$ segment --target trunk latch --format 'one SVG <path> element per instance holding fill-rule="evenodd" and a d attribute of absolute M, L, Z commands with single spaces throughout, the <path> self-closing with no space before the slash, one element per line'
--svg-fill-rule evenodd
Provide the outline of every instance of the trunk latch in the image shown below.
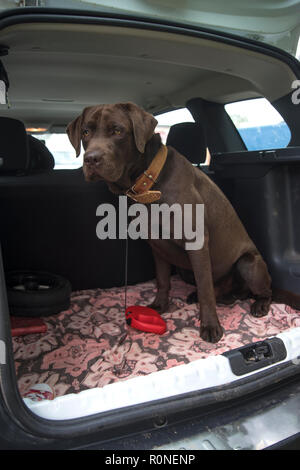
<path fill-rule="evenodd" d="M 287 352 L 283 341 L 279 338 L 274 337 L 266 340 L 257 342 L 229 351 L 223 353 L 224 356 L 228 358 L 232 372 L 236 375 L 240 376 L 278 362 L 283 360 L 287 357 Z"/>
<path fill-rule="evenodd" d="M 247 348 L 243 351 L 241 351 L 244 358 L 247 363 L 259 362 L 267 358 L 271 357 L 272 353 L 271 349 L 268 343 L 262 343 L 264 342 L 255 344 L 255 343 L 248 348 Z"/>

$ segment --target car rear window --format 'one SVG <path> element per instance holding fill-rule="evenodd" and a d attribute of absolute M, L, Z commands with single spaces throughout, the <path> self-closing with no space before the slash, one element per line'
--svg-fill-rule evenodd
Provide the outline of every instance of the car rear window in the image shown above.
<path fill-rule="evenodd" d="M 225 109 L 232 120 L 238 131 L 248 150 L 262 150 L 267 149 L 282 148 L 286 147 L 289 143 L 291 136 L 289 128 L 277 110 L 264 98 L 259 98 L 236 102 L 225 105 Z"/>
<path fill-rule="evenodd" d="M 55 161 L 55 170 L 62 169 L 76 169 L 82 167 L 83 161 L 83 152 L 81 152 L 80 156 L 76 159 L 75 151 L 70 142 L 67 133 L 49 133 L 51 132 L 43 134 L 33 134 L 35 137 L 44 142 L 44 143 L 53 156 Z"/>
<path fill-rule="evenodd" d="M 158 122 L 155 132 L 160 133 L 163 143 L 166 143 L 167 137 L 171 126 L 184 122 L 195 122 L 190 112 L 187 108 L 181 108 L 175 110 L 159 114 L 160 115 L 154 115 Z"/>

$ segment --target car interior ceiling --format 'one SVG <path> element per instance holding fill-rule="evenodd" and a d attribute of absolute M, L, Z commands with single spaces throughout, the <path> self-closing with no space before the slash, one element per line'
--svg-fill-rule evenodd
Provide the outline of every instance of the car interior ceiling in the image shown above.
<path fill-rule="evenodd" d="M 180 123 L 171 127 L 167 142 L 181 152 L 220 187 L 231 202 L 268 265 L 275 286 L 300 294 L 298 255 L 300 248 L 299 196 L 300 158 L 297 148 L 300 144 L 300 137 L 290 96 L 290 84 L 295 77 L 291 69 L 277 58 L 216 41 L 167 33 L 108 26 L 27 24 L 11 27 L 0 32 L 0 43 L 9 45 L 9 54 L 1 59 L 9 75 L 11 108 L 2 107 L 0 122 L 0 150 L 9 155 L 8 163 L 0 168 L 0 216 L 0 238 L 5 271 L 26 269 L 56 273 L 70 280 L 73 291 L 124 286 L 125 240 L 99 240 L 95 234 L 97 222 L 96 209 L 103 202 L 113 204 L 118 211 L 118 197 L 111 193 L 104 182 L 85 183 L 82 168 L 69 170 L 55 170 L 53 157 L 44 144 L 26 133 L 26 127 L 34 125 L 63 128 L 87 106 L 104 102 L 132 101 L 154 114 L 184 106 L 190 111 L 196 123 Z M 291 140 L 287 149 L 281 149 L 282 159 L 273 154 L 264 159 L 261 152 L 249 152 L 224 107 L 225 103 L 265 96 L 281 114 L 291 130 Z M 154 279 L 155 275 L 151 249 L 145 241 L 128 239 L 128 284 L 132 285 Z M 205 160 L 207 146 L 212 156 L 210 166 L 200 166 Z"/>

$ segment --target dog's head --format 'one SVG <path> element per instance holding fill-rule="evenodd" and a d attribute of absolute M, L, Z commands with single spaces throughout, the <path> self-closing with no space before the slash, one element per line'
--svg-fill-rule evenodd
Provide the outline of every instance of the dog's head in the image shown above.
<path fill-rule="evenodd" d="M 113 183 L 119 181 L 126 169 L 133 161 L 144 153 L 146 144 L 152 136 L 157 123 L 156 119 L 151 115 L 133 103 L 117 103 L 119 104 L 93 106 L 84 109 L 81 115 L 71 122 L 67 127 L 67 133 L 71 143 L 76 151 L 76 156 L 80 155 L 81 145 L 81 141 L 85 151 L 84 155 L 83 172 L 87 181 L 103 180 Z"/>

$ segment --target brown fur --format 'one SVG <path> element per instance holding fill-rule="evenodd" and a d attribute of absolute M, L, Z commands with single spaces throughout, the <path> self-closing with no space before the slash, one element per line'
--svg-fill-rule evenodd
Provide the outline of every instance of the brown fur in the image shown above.
<path fill-rule="evenodd" d="M 152 307 L 163 313 L 168 307 L 168 297 L 170 286 L 171 265 L 193 272 L 200 306 L 200 335 L 205 341 L 216 342 L 222 337 L 223 331 L 216 314 L 216 297 L 225 301 L 237 295 L 246 295 L 250 293 L 255 299 L 251 309 L 253 315 L 259 317 L 267 314 L 271 301 L 271 279 L 266 265 L 230 203 L 220 189 L 201 171 L 195 167 L 172 147 L 168 147 L 168 157 L 157 182 L 152 188 L 162 191 L 161 203 L 167 203 L 170 207 L 173 203 L 186 204 L 205 204 L 205 241 L 202 249 L 186 251 L 184 245 L 186 241 L 184 237 L 180 240 L 149 240 L 153 252 L 156 269 L 157 285 L 157 294 Z M 87 181 L 104 179 L 113 193 L 122 194 L 133 184 L 135 180 L 150 164 L 161 144 L 159 134 L 153 135 L 156 124 L 155 118 L 132 103 L 120 103 L 112 105 L 102 105 L 86 108 L 80 116 L 68 125 L 67 131 L 71 142 L 79 155 L 81 140 L 85 151 L 83 172 Z"/>

